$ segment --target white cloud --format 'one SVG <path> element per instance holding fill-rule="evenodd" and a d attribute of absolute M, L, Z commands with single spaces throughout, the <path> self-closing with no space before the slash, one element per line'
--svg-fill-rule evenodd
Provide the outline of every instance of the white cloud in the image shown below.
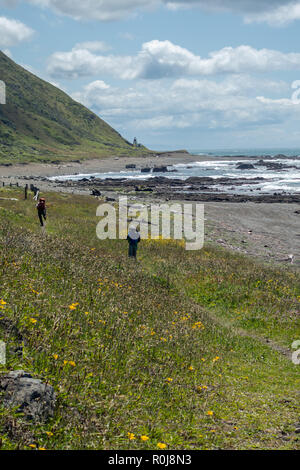
<path fill-rule="evenodd" d="M 198 7 L 208 11 L 228 11 L 239 14 L 242 14 L 246 23 L 257 22 L 266 22 L 272 25 L 283 25 L 292 21 L 300 19 L 300 0 L 210 0 L 210 3 L 205 0 L 163 0 L 163 1 L 169 9 L 174 10 Z"/>
<path fill-rule="evenodd" d="M 112 125 L 127 132 L 131 129 L 154 131 L 164 131 L 178 129 L 235 129 L 241 127 L 267 125 L 284 121 L 290 116 L 299 116 L 299 106 L 288 107 L 276 98 L 290 92 L 290 86 L 284 82 L 270 81 L 266 79 L 259 80 L 247 75 L 241 76 L 230 76 L 220 82 L 204 79 L 200 80 L 190 79 L 143 81 L 136 81 L 134 87 L 126 88 L 111 87 L 102 81 L 92 82 L 81 91 L 73 94 L 73 98 L 91 108 Z M 271 94 L 271 98 L 262 98 L 263 95 L 267 96 Z M 261 96 L 257 98 L 259 92 Z"/>
<path fill-rule="evenodd" d="M 74 48 L 69 52 L 56 52 L 49 58 L 47 70 L 51 76 L 56 77 L 75 79 L 80 77 L 96 75 L 110 75 L 125 79 L 130 79 L 135 78 L 136 74 L 133 65 L 133 58 L 129 56 L 115 56 L 111 55 L 105 56 L 101 55 L 97 55 L 86 49 L 80 49 Z"/>
<path fill-rule="evenodd" d="M 74 46 L 73 50 L 86 50 L 94 52 L 103 52 L 107 51 L 111 49 L 111 46 L 110 46 L 104 42 L 100 41 L 88 41 L 86 42 L 78 43 Z"/>
<path fill-rule="evenodd" d="M 263 12 L 260 14 L 255 13 L 247 15 L 245 19 L 246 23 L 257 22 L 266 22 L 272 25 L 282 26 L 295 20 L 300 20 L 300 3 L 291 2 L 286 5 L 283 5 L 278 8 L 274 10 Z"/>
<path fill-rule="evenodd" d="M 57 13 L 71 17 L 77 20 L 91 20 L 110 21 L 119 20 L 140 11 L 151 10 L 163 5 L 167 8 L 171 10 L 198 8 L 208 11 L 217 12 L 227 11 L 242 15 L 246 23 L 253 22 L 266 22 L 272 25 L 282 25 L 300 18 L 300 0 L 210 0 L 209 2 L 206 0 L 84 0 L 24 0 L 37 6 L 50 8 Z M 15 6 L 18 0 L 0 0 L 0 2 L 6 6 Z"/>
<path fill-rule="evenodd" d="M 231 47 L 226 47 L 210 53 L 208 58 L 201 58 L 190 51 L 167 40 L 165 41 L 153 40 L 143 44 L 140 52 L 134 56 L 102 55 L 93 54 L 94 50 L 83 45 L 74 47 L 70 52 L 56 52 L 48 60 L 48 72 L 52 77 L 73 78 L 97 75 L 110 75 L 117 78 L 126 79 L 134 79 L 138 78 L 153 79 L 187 76 L 196 76 L 228 73 L 263 72 L 286 70 L 300 70 L 300 53 L 283 53 L 279 51 L 267 49 L 256 49 L 247 45 L 242 45 L 235 48 Z"/>
<path fill-rule="evenodd" d="M 33 35 L 34 31 L 23 23 L 19 21 L 1 16 L 0 19 L 0 47 L 4 48 L 11 47 L 17 44 L 30 39 Z"/>
<path fill-rule="evenodd" d="M 47 7 L 52 8 L 55 12 L 69 16 L 77 20 L 94 20 L 107 21 L 118 20 L 127 16 L 140 8 L 144 8 L 148 9 L 156 6 L 160 4 L 162 0 L 80 0 L 26 0 L 29 2 L 38 6 Z"/>
<path fill-rule="evenodd" d="M 298 110 L 299 108 L 299 101 L 298 103 L 292 100 L 293 99 L 285 98 L 277 99 L 267 98 L 263 96 L 258 96 L 256 99 L 260 102 L 264 104 L 271 105 L 277 105 L 281 107 L 291 106 L 296 107 L 294 106 L 298 106 L 296 109 Z"/>

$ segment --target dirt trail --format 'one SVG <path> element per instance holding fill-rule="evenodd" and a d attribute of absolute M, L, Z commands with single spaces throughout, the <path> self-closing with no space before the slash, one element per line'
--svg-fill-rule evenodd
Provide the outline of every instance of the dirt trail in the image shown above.
<path fill-rule="evenodd" d="M 260 336 L 254 333 L 249 332 L 241 328 L 236 327 L 229 322 L 223 319 L 204 309 L 200 305 L 195 304 L 201 311 L 202 315 L 204 315 L 215 324 L 228 329 L 235 335 L 250 338 L 260 342 L 262 344 L 279 353 L 284 356 L 290 360 L 292 360 L 292 353 L 289 349 L 285 347 L 280 345 L 272 340 L 268 338 Z"/>

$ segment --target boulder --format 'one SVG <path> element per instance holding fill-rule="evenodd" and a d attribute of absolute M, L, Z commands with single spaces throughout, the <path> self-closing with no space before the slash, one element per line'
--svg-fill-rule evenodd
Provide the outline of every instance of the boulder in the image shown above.
<path fill-rule="evenodd" d="M 239 163 L 236 168 L 242 170 L 244 170 L 255 169 L 254 165 L 245 163 Z"/>
<path fill-rule="evenodd" d="M 153 173 L 162 172 L 168 172 L 168 170 L 167 166 L 161 166 L 157 167 L 154 167 L 153 169 Z"/>
<path fill-rule="evenodd" d="M 145 168 L 141 168 L 141 173 L 150 173 L 151 172 L 151 168 L 149 167 L 143 167 Z"/>
<path fill-rule="evenodd" d="M 56 398 L 56 397 L 53 387 L 47 384 L 43 384 L 41 380 L 32 378 L 32 376 L 22 370 L 18 370 L 7 373 L 9 374 L 0 377 L 0 403 L 2 402 L 5 407 L 16 408 L 18 413 L 23 413 L 26 418 L 36 422 L 43 422 L 53 416 Z"/>
<path fill-rule="evenodd" d="M 92 189 L 91 191 L 91 195 L 98 197 L 101 196 L 101 192 L 97 189 Z"/>
<path fill-rule="evenodd" d="M 125 168 L 128 169 L 135 169 L 136 167 L 136 165 L 134 164 L 127 164 Z"/>

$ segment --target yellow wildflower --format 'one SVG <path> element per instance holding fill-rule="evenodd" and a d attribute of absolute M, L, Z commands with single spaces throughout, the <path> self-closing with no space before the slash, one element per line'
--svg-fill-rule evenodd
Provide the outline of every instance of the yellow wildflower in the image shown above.
<path fill-rule="evenodd" d="M 129 440 L 134 440 L 135 438 L 135 434 L 128 432 L 128 436 Z"/>
<path fill-rule="evenodd" d="M 149 440 L 149 437 L 145 435 L 142 435 L 141 438 L 142 441 L 146 441 Z"/>
<path fill-rule="evenodd" d="M 160 441 L 157 445 L 158 448 L 162 450 L 165 449 L 166 449 L 167 445 L 164 443 L 160 443 Z"/>

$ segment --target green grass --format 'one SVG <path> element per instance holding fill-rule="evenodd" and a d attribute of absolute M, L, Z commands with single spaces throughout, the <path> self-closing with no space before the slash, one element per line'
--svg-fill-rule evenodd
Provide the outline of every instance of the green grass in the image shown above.
<path fill-rule="evenodd" d="M 66 161 L 74 159 L 83 159 L 115 156 L 139 156 L 150 153 L 145 147 L 135 148 L 116 131 L 91 111 L 72 99 L 58 88 L 40 79 L 15 63 L 0 50 L 0 79 L 6 83 L 6 105 L 0 105 L 0 164 L 15 164 L 33 162 Z"/>
<path fill-rule="evenodd" d="M 180 243 L 161 241 L 142 241 L 139 250 L 139 263 L 128 262 L 126 241 L 99 241 L 96 237 L 96 209 L 98 201 L 90 197 L 59 194 L 47 194 L 49 220 L 46 235 L 41 234 L 32 200 L 23 201 L 21 192 L 11 189 L 1 189 L 0 198 L 18 197 L 20 201 L 0 200 L 1 298 L 6 302 L 0 314 L 22 333 L 24 342 L 23 359 L 12 352 L 19 343 L 14 330 L 2 328 L 1 338 L 8 343 L 8 364 L 1 371 L 22 368 L 52 384 L 58 395 L 55 417 L 44 425 L 35 425 L 13 415 L 11 411 L 0 408 L 0 436 L 3 449 L 31 449 L 30 445 L 48 449 L 157 449 L 158 442 L 166 444 L 169 449 L 299 449 L 299 437 L 294 431 L 299 419 L 299 366 L 263 342 L 266 336 L 283 347 L 290 347 L 292 340 L 300 339 L 299 322 L 299 272 L 261 265 L 257 262 L 210 245 L 198 252 L 186 252 Z"/>

